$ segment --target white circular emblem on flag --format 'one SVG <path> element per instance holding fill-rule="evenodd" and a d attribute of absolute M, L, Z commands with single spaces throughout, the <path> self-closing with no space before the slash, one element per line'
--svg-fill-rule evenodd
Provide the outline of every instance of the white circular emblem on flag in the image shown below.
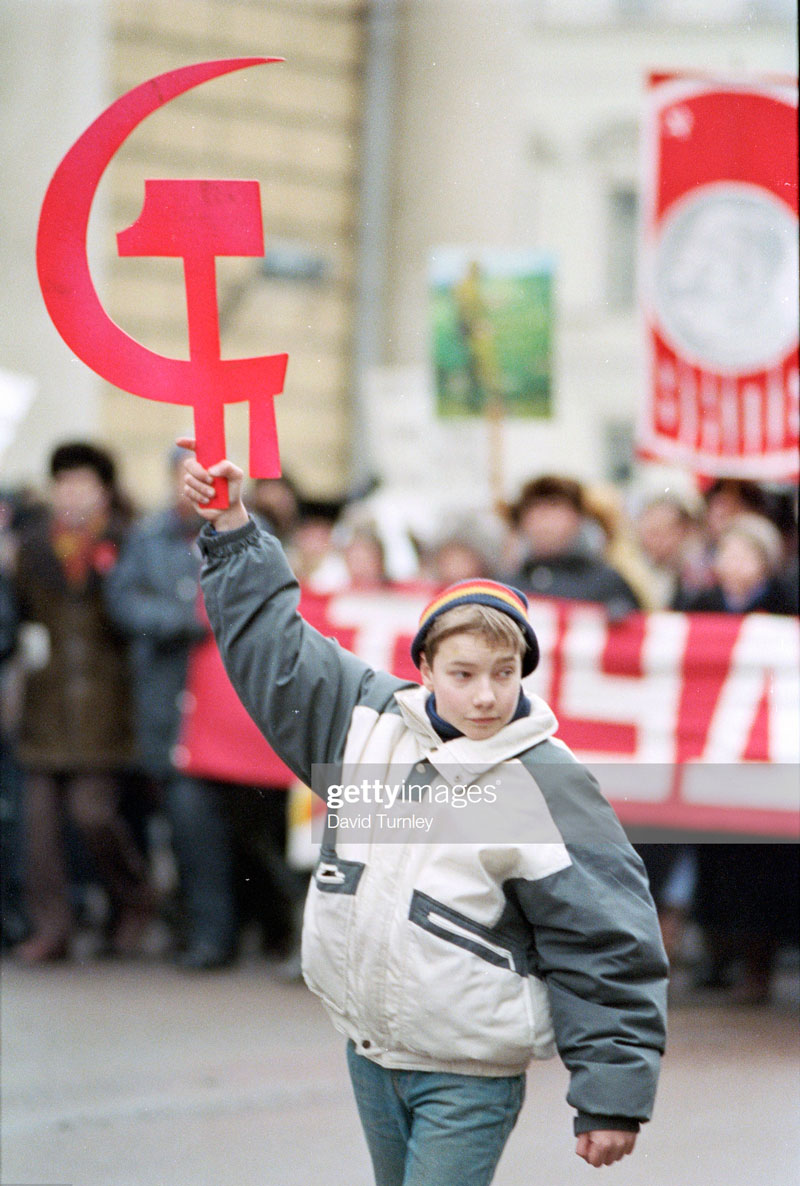
<path fill-rule="evenodd" d="M 782 361 L 798 339 L 798 225 L 796 216 L 785 204 L 757 185 L 720 183 L 698 188 L 674 205 L 664 220 L 655 251 L 654 304 L 660 327 L 678 354 L 707 369 L 742 374 L 764 370 Z"/>

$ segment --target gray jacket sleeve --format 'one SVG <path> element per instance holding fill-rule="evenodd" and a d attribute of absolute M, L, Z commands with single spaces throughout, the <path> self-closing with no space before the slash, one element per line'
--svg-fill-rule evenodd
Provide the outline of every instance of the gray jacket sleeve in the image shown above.
<path fill-rule="evenodd" d="M 517 885 L 517 897 L 534 933 L 536 971 L 546 980 L 558 1050 L 571 1075 L 567 1101 L 578 1110 L 575 1133 L 597 1129 L 635 1129 L 651 1116 L 666 1033 L 666 996 L 668 965 L 644 868 L 591 774 L 567 754 L 536 768 L 535 776 L 567 845 L 571 865 L 549 876 Z"/>
<path fill-rule="evenodd" d="M 280 757 L 306 783 L 312 786 L 312 764 L 340 764 L 354 707 L 367 698 L 378 707 L 406 682 L 384 673 L 377 673 L 357 657 L 311 627 L 298 613 L 299 588 L 276 537 L 260 531 L 252 520 L 244 528 L 218 534 L 206 525 L 199 540 L 205 563 L 200 577 L 206 608 L 227 673 L 247 711 Z"/>

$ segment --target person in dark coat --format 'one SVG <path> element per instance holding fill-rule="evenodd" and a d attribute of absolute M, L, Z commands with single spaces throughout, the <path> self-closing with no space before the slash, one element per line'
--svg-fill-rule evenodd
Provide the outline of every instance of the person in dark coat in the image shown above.
<path fill-rule="evenodd" d="M 21 903 L 20 862 L 20 841 L 21 779 L 13 750 L 13 742 L 5 710 L 6 706 L 4 702 L 0 706 L 0 943 L 3 949 L 16 944 L 24 935 L 26 928 Z M 5 698 L 7 661 L 13 656 L 18 640 L 19 616 L 11 580 L 7 572 L 0 568 L 0 692 Z"/>
<path fill-rule="evenodd" d="M 170 824 L 172 845 L 177 860 L 181 899 L 192 892 L 196 881 L 213 881 L 214 870 L 229 863 L 226 840 L 220 839 L 221 825 L 201 796 L 193 794 L 175 768 L 173 758 L 181 724 L 184 693 L 192 648 L 210 632 L 199 610 L 200 555 L 195 542 L 201 521 L 182 494 L 184 450 L 174 449 L 169 458 L 171 496 L 167 505 L 135 526 L 127 538 L 119 560 L 106 582 L 106 602 L 111 619 L 129 640 L 136 729 L 136 761 L 150 788 L 152 806 L 164 812 Z M 226 905 L 213 890 L 208 896 L 213 917 L 226 913 Z M 218 963 L 229 962 L 229 946 L 220 942 Z M 208 963 L 208 949 L 204 949 L 201 962 Z"/>
<path fill-rule="evenodd" d="M 761 1005 L 768 1000 L 776 954 L 782 942 L 797 942 L 796 905 L 798 898 L 798 846 L 785 844 L 703 844 L 697 848 L 698 879 L 695 894 L 695 914 L 703 930 L 708 957 L 697 978 L 699 987 L 731 987 L 741 1004 Z M 696 595 L 687 605 L 692 612 L 798 614 L 797 589 L 782 571 L 784 545 L 777 526 L 760 514 L 744 513 L 733 518 L 721 531 L 713 561 L 716 582 L 712 588 Z"/>
<path fill-rule="evenodd" d="M 605 562 L 591 542 L 583 486 L 573 479 L 552 475 L 545 475 L 526 483 L 510 513 L 511 521 L 522 537 L 527 553 L 516 572 L 510 575 L 511 583 L 540 596 L 601 603 L 611 620 L 619 620 L 640 607 L 637 596 L 619 572 Z"/>
<path fill-rule="evenodd" d="M 715 583 L 687 600 L 684 608 L 689 612 L 744 613 L 759 612 L 783 615 L 798 614 L 797 587 L 783 571 L 783 542 L 778 528 L 763 515 L 744 513 L 731 520 L 721 533 L 713 560 Z"/>
<path fill-rule="evenodd" d="M 198 611 L 200 558 L 195 541 L 201 522 L 190 504 L 180 496 L 183 451 L 175 451 L 170 457 L 170 476 L 175 488 L 168 505 L 133 527 L 126 540 L 118 562 L 108 576 L 105 588 L 108 613 L 116 626 L 129 638 L 135 708 L 137 760 L 143 771 L 163 791 L 174 773 L 171 753 L 177 740 L 188 661 L 192 646 L 205 637 L 209 630 Z"/>
<path fill-rule="evenodd" d="M 110 900 L 115 951 L 134 953 L 153 912 L 143 859 L 119 810 L 120 780 L 134 753 L 126 642 L 108 617 L 102 588 L 116 561 L 125 529 L 116 492 L 114 460 L 103 450 L 82 440 L 60 446 L 51 457 L 50 511 L 20 533 L 15 576 L 15 590 L 21 616 L 35 645 L 29 651 L 17 752 L 24 773 L 25 891 L 33 933 L 16 951 L 30 964 L 66 957 L 73 927 L 64 836 L 65 815 L 75 824 Z"/>
<path fill-rule="evenodd" d="M 202 521 L 182 493 L 185 450 L 175 449 L 170 455 L 171 498 L 167 506 L 138 524 L 129 534 L 119 561 L 106 582 L 107 605 L 112 619 L 130 640 L 137 730 L 137 759 L 169 821 L 179 880 L 181 967 L 201 972 L 229 965 L 236 956 L 243 890 L 254 886 L 253 900 L 260 912 L 265 948 L 289 954 L 296 910 L 293 878 L 283 862 L 286 839 L 286 788 L 256 787 L 192 776 L 174 761 L 182 721 L 187 679 L 193 647 L 211 633 L 204 614 L 199 613 L 200 554 L 195 542 Z M 256 484 L 259 510 L 270 530 L 289 529 L 296 515 L 291 488 L 281 478 Z"/>

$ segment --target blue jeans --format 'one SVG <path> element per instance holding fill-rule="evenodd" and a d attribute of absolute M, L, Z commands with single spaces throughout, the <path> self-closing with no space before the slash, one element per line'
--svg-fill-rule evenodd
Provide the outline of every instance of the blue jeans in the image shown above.
<path fill-rule="evenodd" d="M 346 1053 L 359 1113 L 372 1161 L 377 1186 L 484 1186 L 491 1182 L 502 1152 L 522 1106 L 525 1092 L 525 1074 L 505 1077 L 474 1076 L 448 1073 L 388 1070 L 358 1054 L 350 1041 Z"/>

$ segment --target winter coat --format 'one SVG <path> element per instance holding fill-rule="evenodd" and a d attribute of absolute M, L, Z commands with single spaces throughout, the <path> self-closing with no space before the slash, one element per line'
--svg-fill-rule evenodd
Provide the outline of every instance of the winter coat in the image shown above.
<path fill-rule="evenodd" d="M 188 660 L 192 646 L 209 633 L 198 612 L 200 558 L 195 545 L 197 524 L 183 519 L 172 508 L 159 512 L 135 527 L 127 539 L 119 561 L 106 582 L 106 597 L 109 614 L 119 629 L 130 638 L 138 759 L 143 769 L 154 778 L 166 778 L 172 770 L 172 751 L 177 738 L 181 714 L 181 697 L 185 687 Z"/>
<path fill-rule="evenodd" d="M 532 594 L 547 597 L 598 603 L 603 604 L 611 620 L 619 620 L 639 608 L 638 598 L 621 574 L 580 543 L 572 549 L 556 555 L 544 557 L 533 556 L 524 561 L 512 578 L 511 583 Z"/>
<path fill-rule="evenodd" d="M 10 656 L 16 648 L 19 622 L 19 616 L 11 580 L 5 572 L 0 571 L 0 663 Z"/>
<path fill-rule="evenodd" d="M 799 608 L 796 582 L 789 578 L 772 577 L 756 590 L 747 604 L 739 609 L 731 608 L 720 585 L 715 585 L 686 599 L 684 606 L 685 612 L 736 613 L 749 613 L 758 612 L 782 615 L 797 615 Z"/>
<path fill-rule="evenodd" d="M 15 575 L 15 589 L 22 621 L 39 625 L 38 661 L 26 672 L 17 755 L 22 766 L 51 771 L 106 771 L 124 768 L 133 755 L 133 730 L 126 642 L 109 619 L 102 594 L 107 569 L 113 566 L 121 540 L 121 531 L 114 526 L 95 546 L 96 560 L 82 585 L 69 585 L 51 542 L 49 519 L 43 519 L 21 533 Z"/>
<path fill-rule="evenodd" d="M 425 689 L 373 669 L 308 626 L 297 614 L 298 589 L 278 544 L 253 525 L 220 535 L 205 527 L 200 542 L 206 560 L 202 580 L 207 608 L 228 673 L 246 707 L 284 761 L 308 784 L 322 778 L 322 787 L 399 777 L 407 786 L 445 786 L 453 796 L 465 784 L 501 794 L 495 838 L 461 843 L 405 840 L 381 843 L 375 814 L 367 840 L 350 841 L 331 816 L 307 900 L 303 934 L 303 970 L 309 987 L 320 996 L 336 1027 L 354 1041 L 359 1052 L 385 1067 L 489 1075 L 515 1074 L 557 1047 L 571 1074 L 568 1100 L 578 1111 L 577 1132 L 603 1127 L 636 1128 L 651 1112 L 665 1030 L 666 962 L 644 870 L 593 778 L 552 735 L 557 724 L 547 705 L 535 698 L 530 716 L 511 722 L 489 740 L 440 739 L 425 712 Z"/>

